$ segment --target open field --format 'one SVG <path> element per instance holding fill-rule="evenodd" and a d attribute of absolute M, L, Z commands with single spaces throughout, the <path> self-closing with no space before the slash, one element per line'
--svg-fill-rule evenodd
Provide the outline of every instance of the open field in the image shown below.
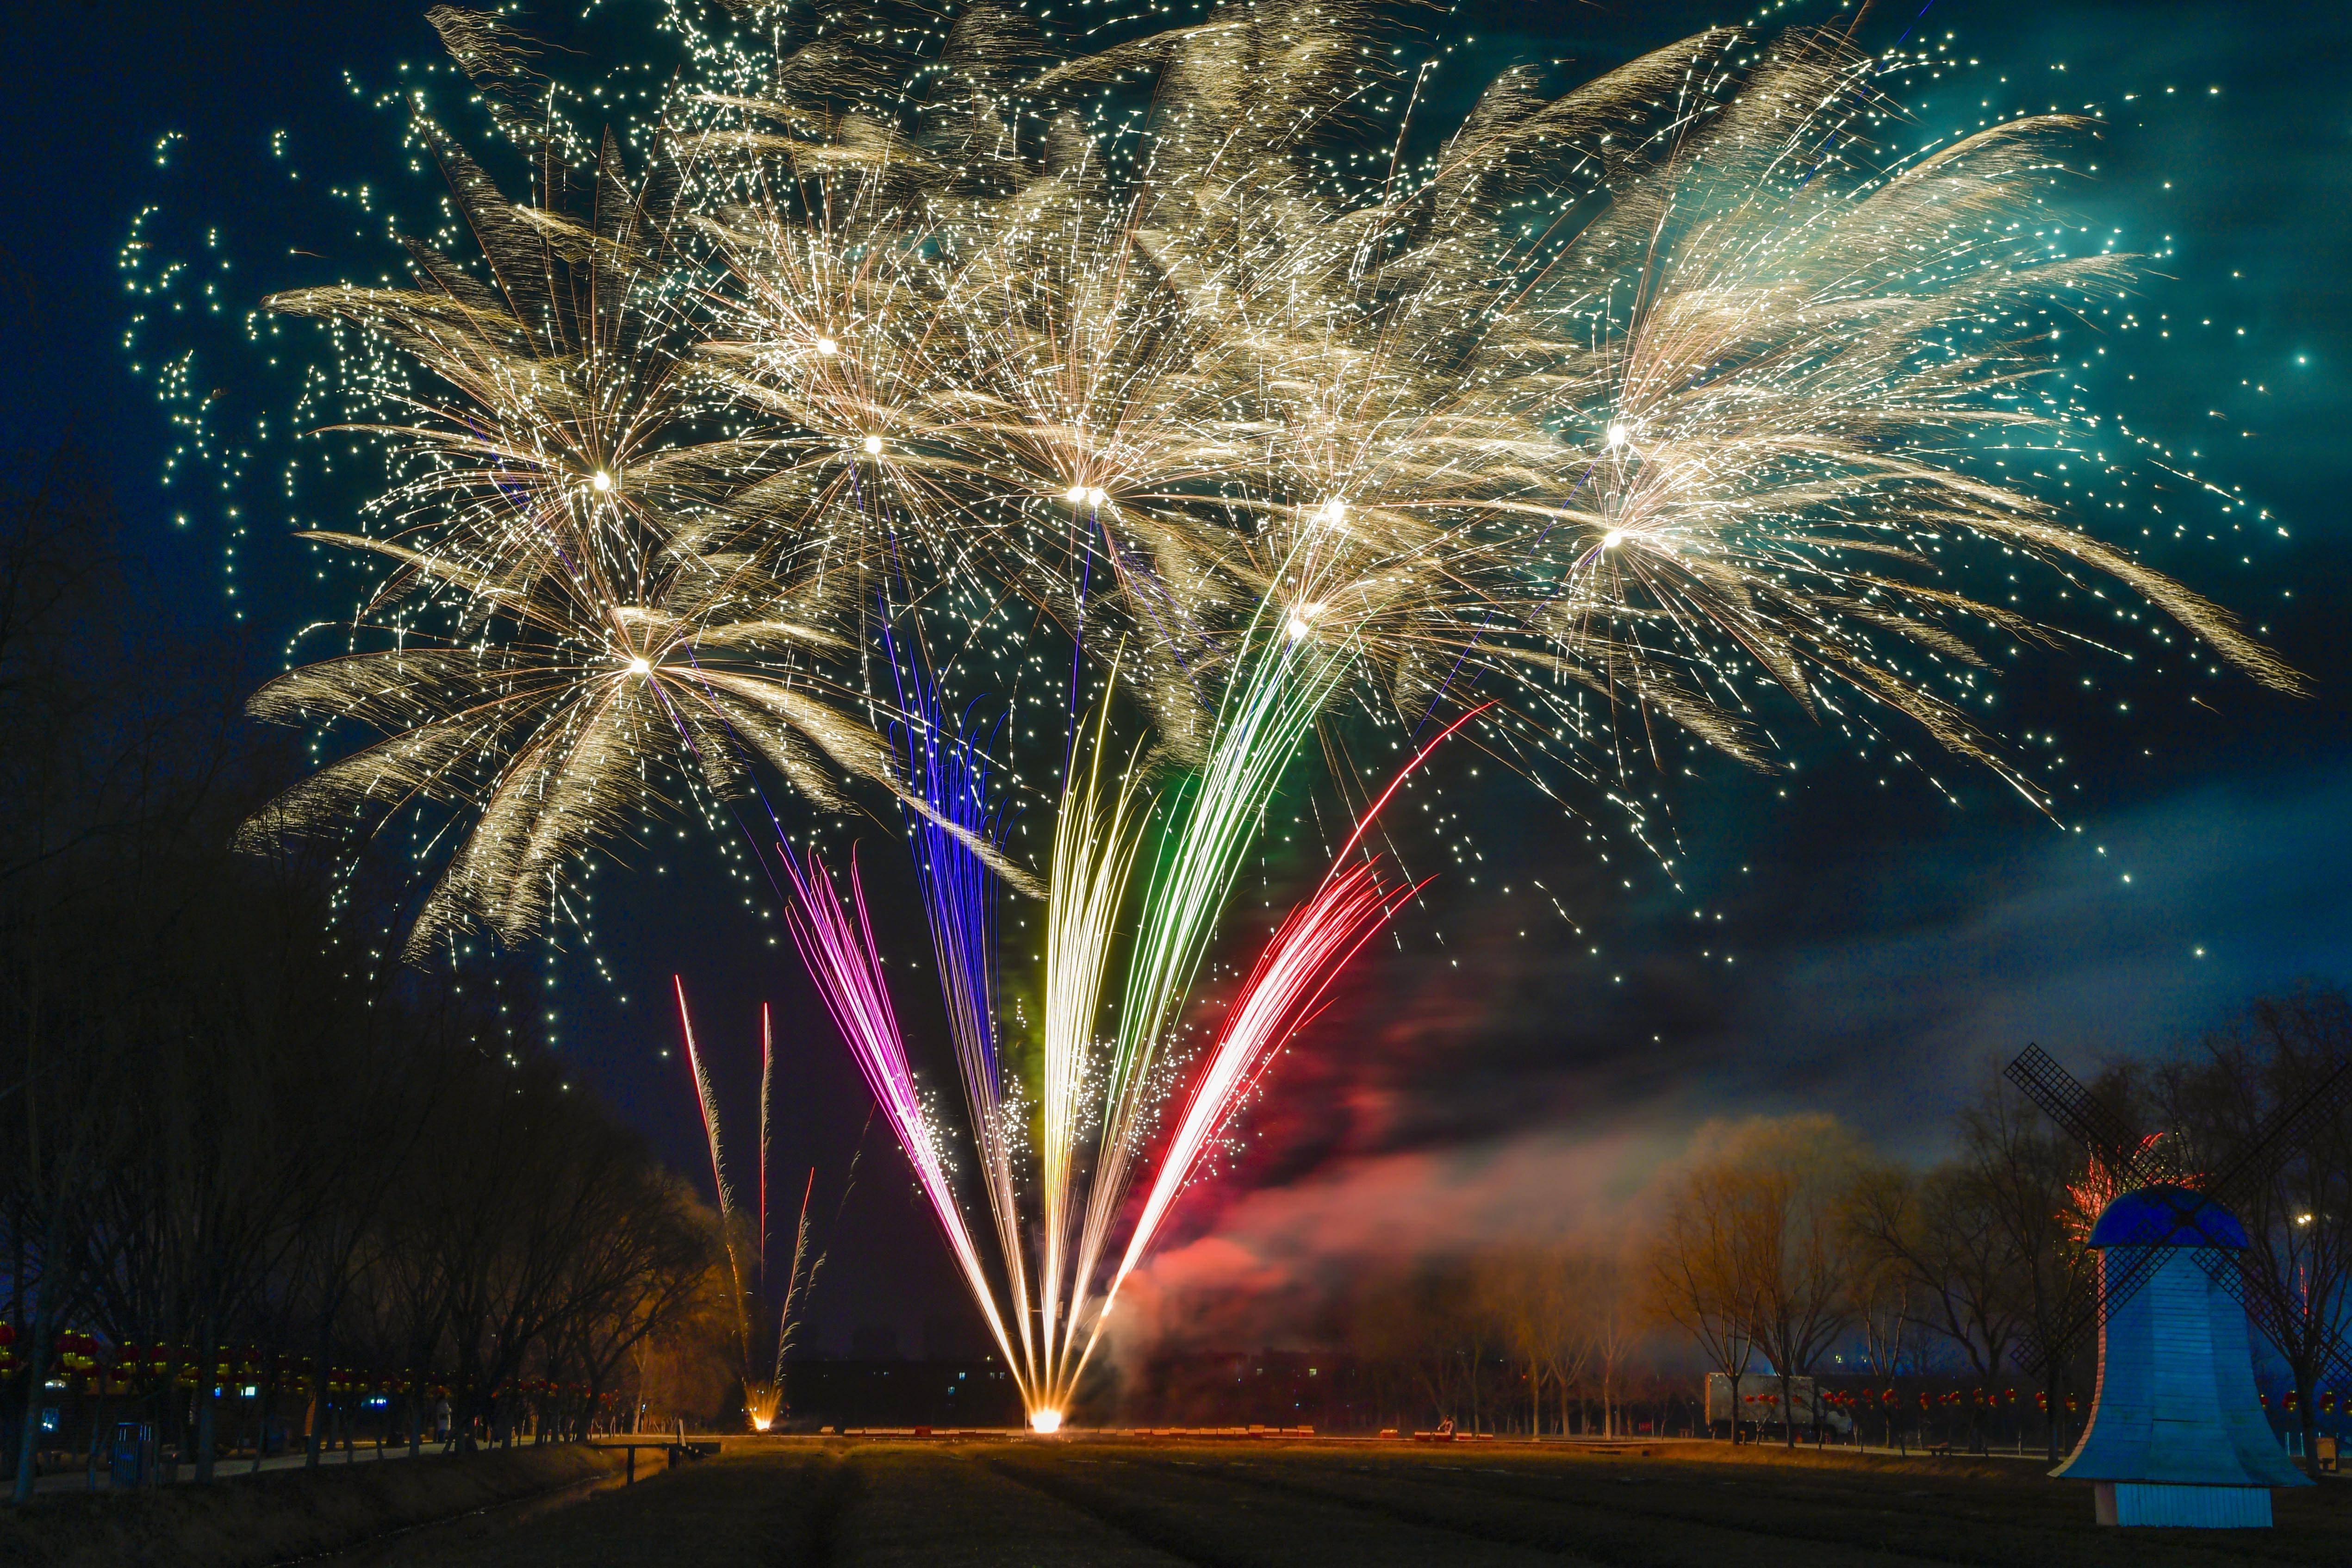
<path fill-rule="evenodd" d="M 328 1464 L 316 1473 L 291 1467 L 249 1476 L 226 1468 L 219 1481 L 121 1492 L 73 1490 L 40 1496 L 26 1509 L 0 1510 L 0 1563 L 33 1568 L 112 1568 L 118 1564 L 171 1563 L 175 1568 L 256 1568 L 336 1551 L 351 1542 L 411 1529 L 446 1537 L 453 1516 L 511 1523 L 621 1479 L 622 1457 L 573 1445 L 523 1447 L 457 1458 L 434 1455 L 398 1463 Z"/>
<path fill-rule="evenodd" d="M 1562 1445 L 1410 1446 L 1339 1442 L 1078 1439 L 1067 1440 L 730 1439 L 726 1453 L 511 1523 L 492 1514 L 339 1554 L 333 1563 L 571 1568 L 696 1562 L 844 1568 L 1276 1568 L 1618 1564 L 1661 1568 L 1887 1568 L 1911 1563 L 2113 1565 L 2337 1563 L 2352 1560 L 2352 1485 L 2281 1495 L 2281 1528 L 2266 1532 L 2119 1531 L 2093 1526 L 2088 1488 L 2046 1481 L 2034 1465 L 1798 1455 L 1689 1443 L 1610 1453 Z"/>

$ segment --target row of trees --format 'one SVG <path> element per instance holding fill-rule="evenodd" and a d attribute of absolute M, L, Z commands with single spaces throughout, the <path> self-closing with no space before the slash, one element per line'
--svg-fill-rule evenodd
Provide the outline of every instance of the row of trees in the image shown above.
<path fill-rule="evenodd" d="M 1620 1434 L 1629 1396 L 1654 1393 L 1648 1317 L 1621 1254 L 1591 1248 L 1496 1249 L 1462 1260 L 1431 1265 L 1371 1282 L 1353 1294 L 1348 1343 L 1382 1408 L 1402 1426 L 1424 1411 L 1466 1430 Z"/>
<path fill-rule="evenodd" d="M 323 1429 L 362 1398 L 398 1401 L 413 1443 L 445 1396 L 460 1432 L 511 1433 L 526 1408 L 542 1431 L 575 1430 L 626 1384 L 647 1343 L 702 1310 L 716 1260 L 713 1220 L 630 1132 L 511 1034 L 494 974 L 434 984 L 399 977 L 341 933 L 367 931 L 369 889 L 342 884 L 330 906 L 318 869 L 232 856 L 233 826 L 285 772 L 282 760 L 251 751 L 228 698 L 240 651 L 178 640 L 117 554 L 106 496 L 68 453 L 0 496 L 0 1241 L 16 1375 L 6 1385 L 19 1498 L 29 1494 L 44 1412 L 76 1395 L 93 1428 L 113 1413 L 144 1415 L 207 1478 L 223 1448 L 222 1389 L 251 1383 L 257 1436 L 302 1406 L 314 1460 Z"/>
<path fill-rule="evenodd" d="M 1165 1349 L 1144 1357 L 1121 1397 L 1124 1418 L 1220 1422 L 1316 1411 L 1340 1426 L 1405 1426 L 1451 1419 L 1463 1430 L 1623 1435 L 1629 1401 L 1653 1424 L 1698 1405 L 1696 1371 L 1724 1373 L 1747 1408 L 1767 1409 L 1789 1443 L 1823 1405 L 1845 1412 L 1860 1437 L 1985 1444 L 2037 1438 L 2054 1458 L 2090 1404 L 2096 1333 L 2078 1332 L 2054 1360 L 2032 1353 L 2078 1323 L 2092 1302 L 2096 1259 L 2082 1244 L 2108 1194 L 2083 1148 L 1991 1071 L 1954 1121 L 1946 1157 L 1924 1168 L 1890 1160 L 1831 1116 L 1801 1115 L 1708 1125 L 1609 1245 L 1489 1249 L 1354 1279 L 1312 1335 L 1326 1349 L 1290 1369 L 1282 1352 L 1239 1357 Z M 2305 1454 L 2326 1411 L 2326 1345 L 2346 1328 L 2352 1224 L 2352 1092 L 2326 1095 L 2246 1162 L 2269 1128 L 2310 1098 L 2352 1053 L 2352 1003 L 2339 991 L 2312 988 L 2255 1003 L 2235 1022 L 2166 1058 L 2113 1066 L 2092 1087 L 2122 1119 L 2151 1131 L 2142 1161 L 2193 1182 L 2243 1166 L 2225 1196 L 2252 1238 L 2252 1262 L 2289 1300 L 2308 1303 L 2280 1344 L 2256 1339 L 2282 1408 L 2305 1426 Z M 1777 1396 L 1751 1394 L 1766 1375 L 1780 1379 Z M 1797 1378 L 1812 1379 L 1821 1398 L 1800 1397 Z"/>

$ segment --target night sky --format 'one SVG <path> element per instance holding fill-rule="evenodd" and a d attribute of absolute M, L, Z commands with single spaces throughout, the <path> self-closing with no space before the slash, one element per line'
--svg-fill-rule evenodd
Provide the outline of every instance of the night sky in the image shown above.
<path fill-rule="evenodd" d="M 1172 1299 L 1198 1337 L 1243 1344 L 1295 1331 L 1299 1281 L 1344 1278 L 1347 1261 L 1614 1224 L 1619 1205 L 1693 1123 L 1714 1113 L 1830 1108 L 1892 1152 L 1927 1158 L 1986 1065 L 2034 1039 L 2074 1064 L 2181 1043 L 2254 994 L 2309 977 L 2352 982 L 2352 750 L 2343 624 L 2352 347 L 2352 20 L 2333 5 L 1911 0 L 1866 19 L 1868 41 L 1944 39 L 1973 67 L 1903 91 L 1925 128 L 1974 122 L 1979 106 L 2093 109 L 2107 121 L 2072 210 L 2126 250 L 2160 256 L 2136 304 L 2150 330 L 2116 336 L 2084 379 L 2089 399 L 2271 515 L 2259 528 L 2184 491 L 2166 503 L 2193 521 L 2185 540 L 2110 533 L 2257 625 L 2315 683 L 2299 701 L 2166 658 L 2045 658 L 2004 679 L 1993 721 L 2058 766 L 2059 821 L 1948 759 L 1932 767 L 1952 793 L 1822 737 L 1797 736 L 1795 774 L 1769 780 L 1723 765 L 1672 781 L 1673 876 L 1633 843 L 1600 843 L 1508 779 L 1466 786 L 1494 881 L 1538 877 L 1571 915 L 1449 875 L 1280 1068 L 1241 1162 L 1190 1199 L 1135 1305 L 1139 1322 Z M 276 287 L 380 276 L 396 263 L 380 213 L 431 203 L 376 93 L 435 56 L 420 3 L 345 0 L 334 5 L 40 6 L 11 27 L 14 221 L 0 236 L 0 411 L 11 452 L 33 462 L 67 437 L 103 455 L 128 529 L 186 634 L 236 630 L 256 682 L 280 666 L 298 627 L 349 609 L 352 592 L 251 508 L 240 538 L 198 467 L 162 483 L 174 437 L 151 373 L 169 322 L 129 350 L 121 247 L 146 206 L 157 247 L 197 257 L 228 320 Z M 863 1089 L 778 935 L 689 842 L 659 871 L 605 877 L 597 942 L 609 979 L 572 957 L 550 970 L 558 1048 L 685 1171 L 699 1162 L 698 1131 L 666 998 L 682 973 L 740 1119 L 751 1102 L 759 1002 L 773 1001 L 792 1069 L 775 1180 L 835 1193 L 865 1117 Z M 833 1243 L 813 1340 L 839 1350 L 861 1323 L 888 1323 L 912 1352 L 929 1323 L 976 1333 L 898 1157 L 875 1128 Z M 1568 58 L 1580 76 L 1739 12 L 1689 5 L 1527 5 L 1457 15 L 1462 89 L 1515 60 Z M 349 527 L 316 492 L 305 515 Z"/>

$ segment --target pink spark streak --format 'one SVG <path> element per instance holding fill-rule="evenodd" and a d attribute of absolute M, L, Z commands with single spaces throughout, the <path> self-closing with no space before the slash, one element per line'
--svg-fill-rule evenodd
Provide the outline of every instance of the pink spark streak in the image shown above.
<path fill-rule="evenodd" d="M 879 1107 L 888 1120 L 1010 1366 L 1019 1368 L 978 1254 L 949 1181 L 938 1135 L 929 1121 L 913 1077 L 877 953 L 853 855 L 849 881 L 854 923 L 823 862 L 811 855 L 805 870 L 787 846 L 780 846 L 780 855 L 796 893 L 787 910 L 787 921 L 802 956 Z"/>

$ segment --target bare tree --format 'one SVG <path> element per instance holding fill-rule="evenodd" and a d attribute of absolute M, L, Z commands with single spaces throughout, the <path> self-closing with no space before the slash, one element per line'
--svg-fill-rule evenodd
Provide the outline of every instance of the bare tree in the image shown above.
<path fill-rule="evenodd" d="M 1859 1333 L 1859 1358 L 1869 1375 L 1883 1384 L 1901 1371 L 1911 1355 L 1915 1326 L 1906 1272 L 1882 1256 L 1864 1258 L 1857 1271 L 1854 1298 L 1854 1327 Z M 1882 1415 L 1882 1438 L 1890 1447 L 1895 1443 L 1894 1408 L 1874 1392 L 1872 1402 Z"/>
<path fill-rule="evenodd" d="M 2000 1215 L 1996 1189 L 1984 1173 L 1952 1162 L 1920 1175 L 1884 1163 L 1864 1172 L 1852 1209 L 1856 1239 L 1881 1277 L 1871 1280 L 1875 1289 L 1893 1282 L 1914 1322 L 1951 1344 L 1966 1362 L 1980 1396 L 1970 1407 L 1970 1446 L 1981 1449 L 1980 1415 L 1996 1394 L 1999 1374 L 2021 1330 L 2031 1297 L 2023 1276 L 2028 1261 L 2019 1256 Z"/>
<path fill-rule="evenodd" d="M 1644 1300 L 1622 1254 L 1591 1252 L 1576 1259 L 1577 1293 L 1581 1305 L 1579 1317 L 1601 1392 L 1603 1436 L 1622 1436 L 1623 1384 L 1630 1361 L 1649 1330 Z"/>
<path fill-rule="evenodd" d="M 1574 1332 L 1576 1307 L 1565 1257 L 1526 1248 L 1495 1252 L 1481 1259 L 1474 1271 L 1475 1287 L 1493 1320 L 1502 1348 L 1525 1377 L 1530 1436 L 1540 1436 L 1543 1388 L 1558 1347 Z"/>
<path fill-rule="evenodd" d="M 2091 1262 L 2068 1215 L 2073 1207 L 2071 1186 L 2082 1177 L 2086 1159 L 2081 1148 L 2051 1127 L 2044 1116 L 1995 1073 L 1989 1073 L 1986 1087 L 1958 1118 L 1959 1163 L 1975 1184 L 2006 1251 L 2012 1286 L 2020 1293 L 2011 1314 L 2041 1346 L 2055 1345 L 2082 1299 L 2082 1276 Z M 2063 1355 L 2045 1355 L 2040 1359 L 2048 1456 L 2054 1462 L 2058 1456 L 2067 1362 Z"/>
<path fill-rule="evenodd" d="M 1662 1315 L 1689 1331 L 1735 1389 L 1750 1356 L 1761 1350 L 1780 1379 L 1785 1443 L 1795 1444 L 1794 1378 L 1810 1373 L 1851 1321 L 1857 1261 L 1849 1215 L 1864 1151 L 1852 1134 L 1829 1116 L 1808 1115 L 1713 1124 L 1702 1130 L 1682 1174 L 1668 1187 L 1664 1219 L 1652 1257 L 1653 1299 Z"/>
<path fill-rule="evenodd" d="M 2352 1297 L 2352 1110 L 2341 1096 L 2323 1101 L 2259 1151 L 2253 1147 L 2265 1128 L 2315 1094 L 2352 1052 L 2352 1001 L 2342 990 L 2307 986 L 2287 995 L 2257 999 L 2233 1024 L 2207 1037 L 2195 1049 L 2159 1068 L 2152 1087 L 2165 1120 L 2187 1140 L 2189 1160 L 2198 1169 L 2221 1170 L 2234 1165 L 2241 1152 L 2252 1152 L 2254 1176 L 2229 1194 L 2250 1237 L 2249 1259 L 2275 1305 L 2273 1341 L 2294 1384 L 2307 1466 L 2316 1466 L 2316 1385 L 2327 1368 L 2329 1345 L 2345 1331 Z"/>
<path fill-rule="evenodd" d="M 1744 1188 L 1735 1171 L 1719 1160 L 1704 1157 L 1689 1162 L 1667 1187 L 1656 1236 L 1646 1260 L 1650 1306 L 1659 1318 L 1681 1328 L 1693 1338 L 1710 1369 L 1726 1375 L 1735 1392 L 1757 1348 L 1752 1330 L 1756 1293 Z M 1735 1406 L 1731 1438 L 1738 1442 L 1739 1427 Z"/>

